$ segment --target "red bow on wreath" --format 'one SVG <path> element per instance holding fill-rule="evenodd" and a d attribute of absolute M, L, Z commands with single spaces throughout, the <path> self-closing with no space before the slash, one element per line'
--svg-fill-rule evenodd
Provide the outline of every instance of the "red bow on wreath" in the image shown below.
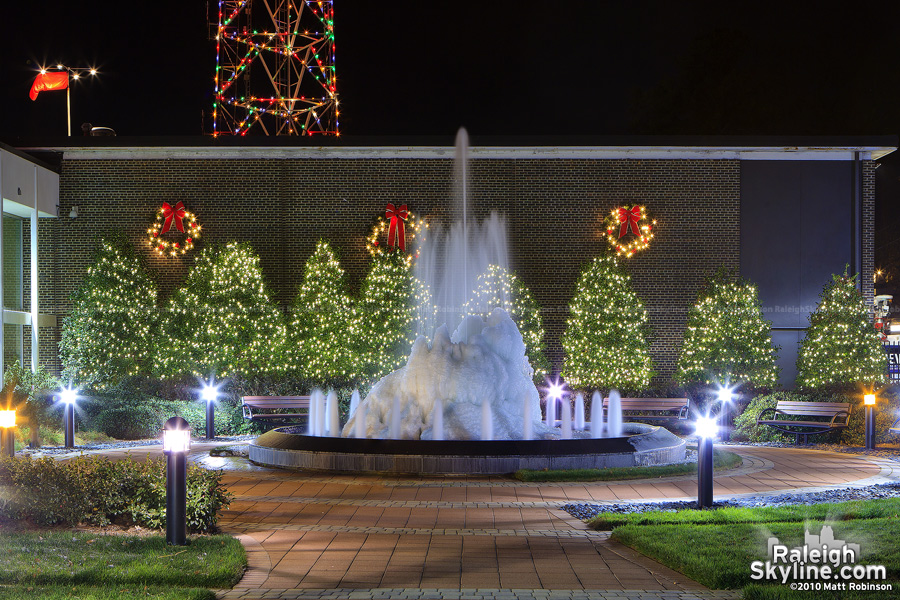
<path fill-rule="evenodd" d="M 399 247 L 401 251 L 405 251 L 405 227 L 404 223 L 408 218 L 408 214 L 407 205 L 402 205 L 397 208 L 391 203 L 387 204 L 385 216 L 390 220 L 388 235 L 388 244 Z"/>
<path fill-rule="evenodd" d="M 626 208 L 619 208 L 618 213 L 618 220 L 621 225 L 619 234 L 619 238 L 623 237 L 628 231 L 630 225 L 631 230 L 634 235 L 639 236 L 641 235 L 638 227 L 638 222 L 641 218 L 641 210 L 640 206 L 636 206 L 629 210 Z"/>
<path fill-rule="evenodd" d="M 160 234 L 164 234 L 170 229 L 173 219 L 176 218 L 175 226 L 180 232 L 184 233 L 183 219 L 185 216 L 185 209 L 182 202 L 178 201 L 174 208 L 166 202 L 163 202 L 162 208 L 163 216 L 165 220 L 162 228 Z"/>

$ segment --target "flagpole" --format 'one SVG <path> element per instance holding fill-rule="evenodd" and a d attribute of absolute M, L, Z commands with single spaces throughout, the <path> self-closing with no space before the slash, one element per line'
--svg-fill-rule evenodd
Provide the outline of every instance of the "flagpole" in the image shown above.
<path fill-rule="evenodd" d="M 71 121 L 70 98 L 70 86 L 67 82 L 66 90 L 67 94 L 66 93 L 67 99 L 67 135 L 71 138 Z M 67 78 L 69 77 L 68 70 L 67 72 Z"/>

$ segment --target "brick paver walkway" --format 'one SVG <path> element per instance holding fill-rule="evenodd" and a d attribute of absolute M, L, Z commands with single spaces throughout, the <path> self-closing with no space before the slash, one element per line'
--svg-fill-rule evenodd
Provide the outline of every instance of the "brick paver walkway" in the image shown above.
<path fill-rule="evenodd" d="M 237 587 L 220 595 L 224 598 L 449 598 L 524 598 L 645 599 L 736 598 L 737 592 L 715 592 L 609 539 L 608 533 L 591 530 L 558 508 L 567 502 L 616 502 L 696 498 L 696 476 L 608 483 L 529 484 L 502 478 L 475 477 L 415 478 L 310 474 L 264 469 L 227 473 L 226 482 L 236 499 L 219 521 L 223 530 L 240 537 L 248 551 L 251 567 Z M 899 476 L 891 461 L 807 449 L 734 447 L 745 459 L 742 467 L 716 477 L 716 497 L 760 495 L 787 490 L 813 490 L 891 480 Z"/>

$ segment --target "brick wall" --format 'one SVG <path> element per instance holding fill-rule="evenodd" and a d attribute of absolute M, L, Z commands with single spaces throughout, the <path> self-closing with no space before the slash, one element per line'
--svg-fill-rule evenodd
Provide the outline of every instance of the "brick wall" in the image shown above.
<path fill-rule="evenodd" d="M 389 202 L 409 204 L 409 209 L 432 220 L 446 218 L 453 211 L 448 201 L 452 186 L 452 161 L 439 159 L 280 159 L 64 160 L 60 173 L 60 219 L 40 222 L 41 311 L 64 316 L 70 309 L 69 296 L 81 280 L 100 235 L 120 227 L 143 252 L 159 277 L 163 299 L 182 281 L 203 243 L 237 240 L 253 242 L 276 300 L 289 304 L 302 277 L 304 263 L 319 238 L 329 239 L 339 250 L 352 287 L 357 288 L 369 264 L 364 242 L 373 222 Z M 495 159 L 470 161 L 470 213 L 481 219 L 494 209 L 508 216 L 512 265 L 543 308 L 550 358 L 558 370 L 563 358 L 559 343 L 575 281 L 585 262 L 605 251 L 603 217 L 617 205 L 644 202 L 660 223 L 652 247 L 627 262 L 637 290 L 649 309 L 653 331 L 652 350 L 661 382 L 673 373 L 688 307 L 692 304 L 705 276 L 720 266 L 739 268 L 739 162 L 734 160 L 659 160 Z M 204 232 L 197 248 L 184 259 L 160 258 L 150 253 L 144 239 L 160 202 L 181 200 L 196 214 Z M 48 329 L 41 339 L 42 355 L 55 357 L 60 332 Z M 79 205 L 79 217 L 73 221 L 66 216 L 73 205 Z M 47 364 L 58 369 L 58 360 Z"/>
<path fill-rule="evenodd" d="M 861 274 L 862 292 L 866 302 L 866 306 L 874 307 L 875 235 L 875 171 L 878 164 L 874 161 L 863 161 L 862 166 L 862 270 Z"/>

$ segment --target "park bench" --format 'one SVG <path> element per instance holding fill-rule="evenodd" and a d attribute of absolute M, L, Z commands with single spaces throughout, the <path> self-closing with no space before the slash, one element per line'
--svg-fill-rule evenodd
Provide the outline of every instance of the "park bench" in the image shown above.
<path fill-rule="evenodd" d="M 297 422 L 308 417 L 310 402 L 310 396 L 242 396 L 242 412 L 244 418 L 251 421 L 270 422 L 274 421 Z"/>
<path fill-rule="evenodd" d="M 802 437 L 805 445 L 808 435 L 815 435 L 846 428 L 848 424 L 851 410 L 851 403 L 793 401 L 779 401 L 775 408 L 767 408 L 757 416 L 757 425 L 767 425 L 783 432 L 795 435 L 795 442 L 799 445 Z M 784 419 L 778 417 L 797 417 L 816 418 L 824 420 L 796 420 Z M 765 418 L 771 412 L 771 418 Z"/>
<path fill-rule="evenodd" d="M 898 418 L 891 426 L 888 431 L 889 431 L 889 433 L 900 435 L 900 418 Z"/>
<path fill-rule="evenodd" d="M 623 413 L 623 419 L 631 421 L 643 421 L 682 420 L 687 418 L 689 413 L 689 399 L 685 398 L 621 398 L 621 405 Z M 603 401 L 603 409 L 608 412 L 609 400 L 607 396 Z M 638 413 L 629 415 L 625 413 Z"/>

